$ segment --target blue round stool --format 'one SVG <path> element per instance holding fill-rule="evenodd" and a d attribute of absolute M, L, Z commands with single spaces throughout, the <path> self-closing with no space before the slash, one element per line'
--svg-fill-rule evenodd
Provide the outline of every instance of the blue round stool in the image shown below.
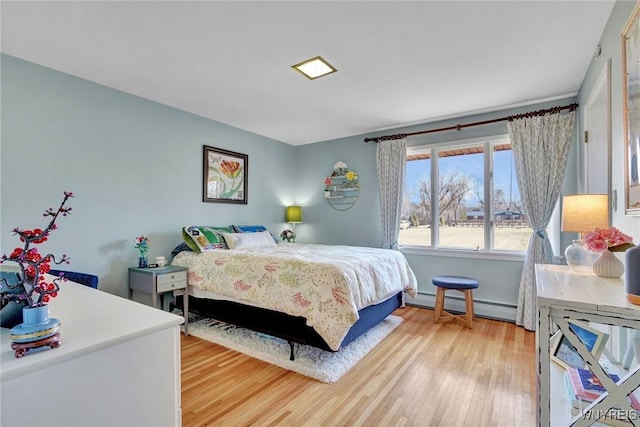
<path fill-rule="evenodd" d="M 474 317 L 473 296 L 473 289 L 478 288 L 479 282 L 472 278 L 460 276 L 450 276 L 440 275 L 433 277 L 432 282 L 437 287 L 434 317 L 435 323 L 441 323 L 451 321 L 458 321 L 468 328 L 472 328 L 472 322 Z M 445 292 L 448 290 L 455 290 L 464 293 L 466 313 L 455 315 L 444 310 Z"/>

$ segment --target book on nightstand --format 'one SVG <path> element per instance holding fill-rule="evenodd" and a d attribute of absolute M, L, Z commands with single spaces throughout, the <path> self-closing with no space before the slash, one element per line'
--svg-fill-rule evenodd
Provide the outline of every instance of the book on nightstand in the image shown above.
<path fill-rule="evenodd" d="M 570 368 L 565 371 L 563 378 L 571 404 L 571 416 L 581 415 L 585 409 L 594 401 L 601 396 L 605 389 L 589 369 L 582 369 Z M 611 408 L 605 415 L 598 420 L 599 423 L 607 425 L 626 427 L 632 425 L 628 418 L 628 414 L 624 411 L 617 408 Z M 640 408 L 640 403 L 633 393 L 628 398 L 632 406 L 637 412 Z M 609 373 L 610 378 L 617 383 L 619 379 L 618 375 Z"/>

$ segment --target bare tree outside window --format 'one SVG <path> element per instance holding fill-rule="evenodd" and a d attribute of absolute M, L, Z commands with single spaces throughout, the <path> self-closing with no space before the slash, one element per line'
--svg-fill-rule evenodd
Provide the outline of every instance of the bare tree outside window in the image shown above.
<path fill-rule="evenodd" d="M 525 252 L 531 231 L 526 220 L 526 214 L 523 210 L 516 180 L 510 143 L 505 135 L 499 143 L 488 141 L 461 147 L 447 147 L 428 150 L 421 146 L 420 155 L 408 154 L 407 171 L 400 244 L 414 246 L 432 246 L 431 234 L 437 231 L 437 247 L 477 251 L 492 250 Z M 431 178 L 432 161 L 438 161 L 437 185 L 432 185 Z M 490 155 L 493 170 L 485 170 L 485 155 Z M 488 240 L 485 231 L 488 227 L 490 231 Z M 434 211 L 437 217 L 431 218 Z M 490 202 L 488 207 L 485 200 Z"/>

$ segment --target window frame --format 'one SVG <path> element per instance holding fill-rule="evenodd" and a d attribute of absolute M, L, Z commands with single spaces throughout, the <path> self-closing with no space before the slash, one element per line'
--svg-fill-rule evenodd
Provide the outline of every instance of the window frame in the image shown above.
<path fill-rule="evenodd" d="M 424 245 L 401 245 L 400 248 L 403 253 L 412 254 L 427 254 L 457 257 L 466 257 L 511 260 L 523 260 L 526 254 L 526 249 L 521 251 L 494 249 L 494 226 L 493 213 L 495 209 L 492 195 L 494 188 L 494 146 L 507 143 L 511 144 L 509 134 L 499 134 L 473 138 L 453 140 L 407 147 L 406 156 L 429 153 L 431 162 L 430 168 L 431 194 L 438 194 L 439 176 L 439 153 L 446 150 L 483 146 L 484 186 L 483 193 L 484 199 L 490 202 L 483 205 L 484 223 L 484 248 L 476 250 L 464 248 L 444 247 L 439 246 L 440 225 L 438 220 L 439 216 L 439 206 L 435 203 L 431 203 L 431 239 L 430 246 Z"/>

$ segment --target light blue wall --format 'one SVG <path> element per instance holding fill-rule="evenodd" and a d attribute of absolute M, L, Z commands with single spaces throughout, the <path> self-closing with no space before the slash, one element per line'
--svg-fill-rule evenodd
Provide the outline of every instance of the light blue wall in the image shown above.
<path fill-rule="evenodd" d="M 300 146 L 296 150 L 296 162 L 299 173 L 296 192 L 298 203 L 304 207 L 304 223 L 297 226 L 298 241 L 303 241 L 332 244 L 345 244 L 361 246 L 380 246 L 381 240 L 380 210 L 377 183 L 376 160 L 376 147 L 372 144 L 365 144 L 360 137 L 354 137 Z M 355 205 L 346 211 L 338 211 L 329 206 L 324 197 L 324 180 L 333 170 L 333 165 L 338 161 L 344 161 L 350 169 L 358 173 L 358 179 L 360 186 L 360 196 Z"/>
<path fill-rule="evenodd" d="M 59 228 L 40 249 L 58 255 L 65 253 L 72 257 L 68 269 L 91 272 L 100 276 L 100 289 L 123 296 L 127 293 L 127 268 L 136 263 L 136 251 L 133 247 L 133 238 L 141 234 L 149 235 L 151 242 L 150 257 L 168 253 L 181 241 L 180 228 L 188 224 L 222 225 L 260 222 L 278 234 L 284 227 L 284 206 L 292 202 L 296 178 L 294 167 L 295 147 L 20 60 L 2 54 L 1 59 L 2 122 L 1 135 L 1 186 L 0 251 L 7 254 L 19 243 L 10 231 L 15 227 L 32 228 L 46 226 L 42 212 L 49 207 L 57 207 L 65 190 L 71 191 L 77 196 L 71 200 L 72 215 L 59 220 Z M 248 205 L 202 203 L 202 145 L 209 145 L 249 155 Z"/>

